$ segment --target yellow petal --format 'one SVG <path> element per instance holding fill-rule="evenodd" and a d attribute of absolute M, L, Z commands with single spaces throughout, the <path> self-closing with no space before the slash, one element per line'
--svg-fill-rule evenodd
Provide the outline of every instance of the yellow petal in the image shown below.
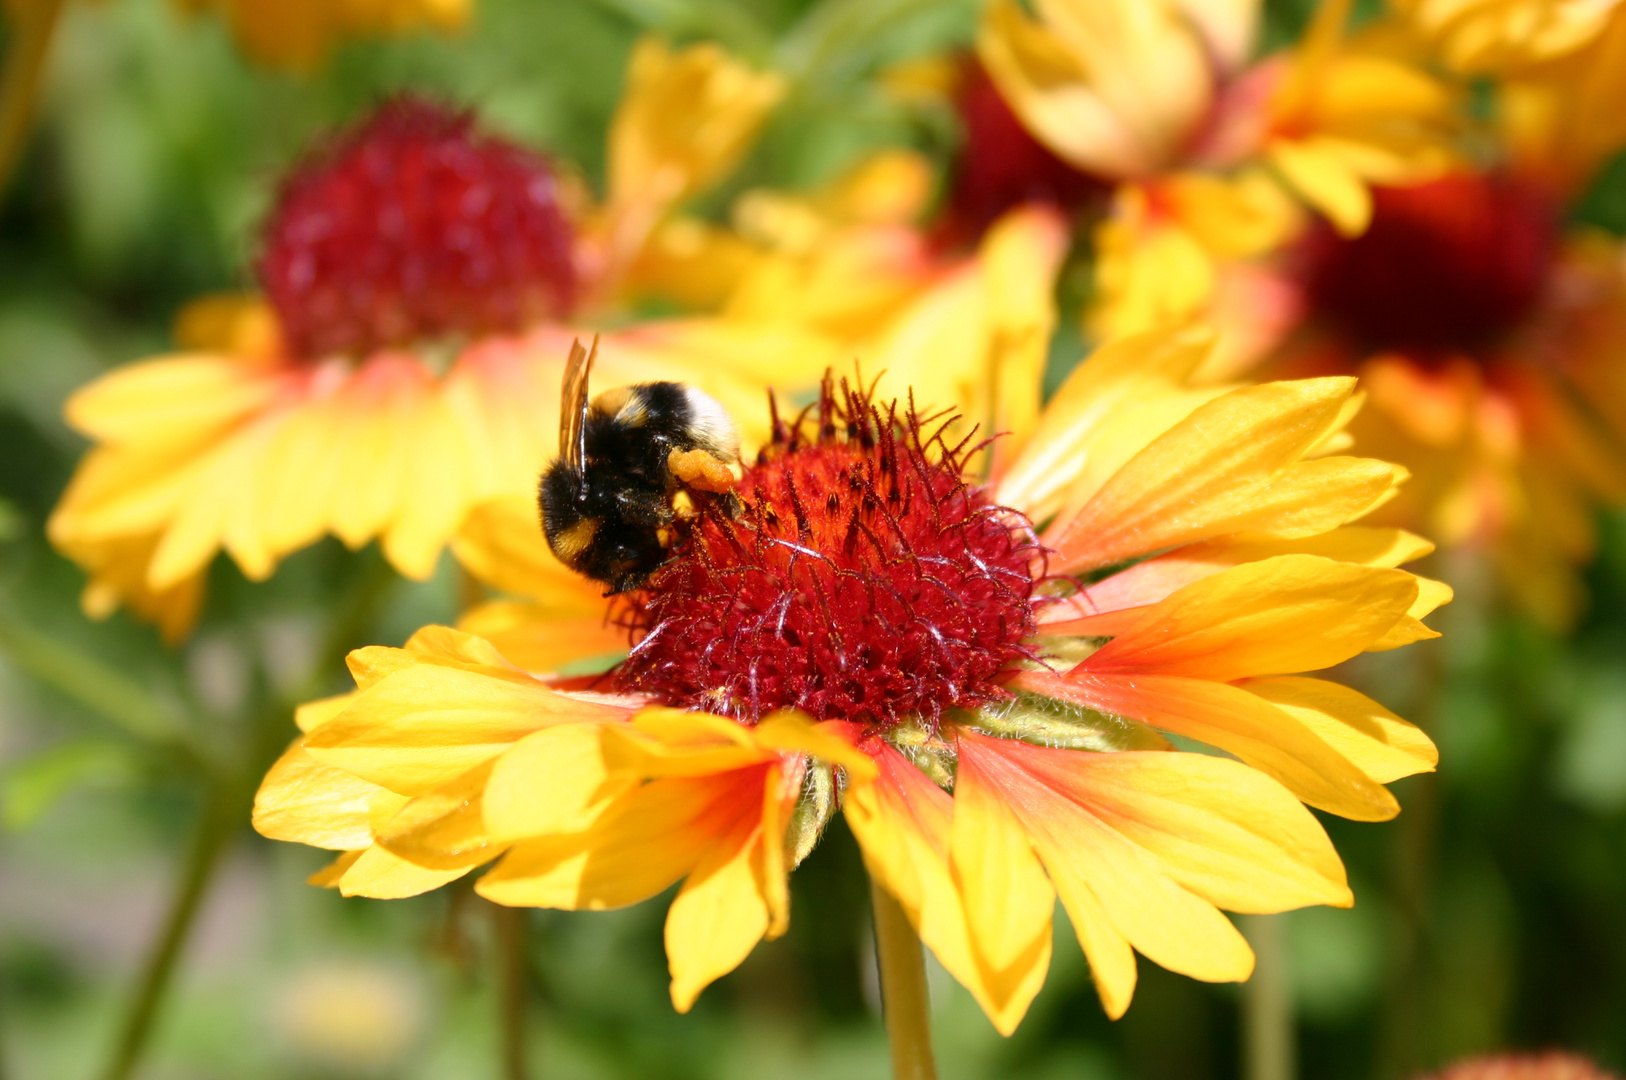
<path fill-rule="evenodd" d="M 1040 20 L 1031 19 L 1016 3 L 1004 0 L 989 6 L 977 36 L 978 55 L 1004 97 L 1029 131 L 1076 167 L 1100 175 L 1119 177 L 1147 173 L 1167 164 L 1210 105 L 1215 76 L 1200 36 L 1171 5 L 1143 0 L 1052 0 L 1039 6 Z"/>
<path fill-rule="evenodd" d="M 1252 951 L 1227 919 L 1212 905 L 1177 882 L 1159 855 L 1120 831 L 1109 802 L 1099 809 L 1089 800 L 1080 776 L 1098 758 L 1180 758 L 1188 755 L 1149 752 L 1101 755 L 1078 751 L 1054 751 L 1013 743 L 1007 746 L 989 745 L 1000 742 L 975 737 L 962 741 L 962 755 L 975 756 L 989 784 L 997 789 L 1015 812 L 1065 902 L 1069 892 L 1093 895 L 1114 928 L 1138 951 L 1168 969 L 1207 981 L 1235 981 L 1247 978 L 1253 967 Z"/>
<path fill-rule="evenodd" d="M 897 898 L 925 943 L 954 977 L 969 989 L 996 1028 L 1005 1035 L 1015 1030 L 1042 984 L 1050 961 L 1050 935 L 1040 935 L 1009 969 L 997 972 L 981 961 L 970 939 L 965 913 L 948 864 L 953 802 L 892 748 L 878 745 L 873 752 L 880 772 L 876 782 L 849 790 L 843 803 L 844 812 L 860 844 L 868 871 Z"/>
<path fill-rule="evenodd" d="M 1307 554 L 1365 566 L 1394 567 L 1432 552 L 1434 545 L 1402 529 L 1344 526 L 1316 537 L 1284 538 L 1263 535 L 1231 537 L 1189 545 L 1139 563 L 1085 588 L 1065 605 L 1057 605 L 1041 613 L 1041 622 L 1054 623 L 1092 613 L 1115 611 L 1155 603 L 1185 585 L 1222 570 L 1284 554 Z M 1418 578 L 1419 600 L 1408 613 L 1418 618 L 1434 608 L 1419 611 L 1425 592 L 1431 600 L 1438 595 L 1427 579 Z"/>
<path fill-rule="evenodd" d="M 1377 782 L 1385 784 L 1402 777 L 1433 770 L 1438 760 L 1438 751 L 1424 732 L 1355 690 L 1329 681 L 1298 677 L 1246 679 L 1239 686 L 1289 713 Z"/>
<path fill-rule="evenodd" d="M 425 664 L 399 671 L 360 692 L 347 710 L 307 736 L 307 751 L 320 760 L 407 795 L 427 793 L 503 752 L 528 733 L 553 724 L 613 720 L 625 715 L 623 710 L 562 694 L 517 673 L 508 678 L 486 672 Z"/>
<path fill-rule="evenodd" d="M 1274 139 L 1267 149 L 1269 158 L 1305 200 L 1325 215 L 1344 237 L 1357 236 L 1366 229 L 1372 214 L 1371 196 L 1366 186 L 1355 173 L 1324 141 L 1312 138 L 1302 140 Z"/>
<path fill-rule="evenodd" d="M 1166 675 L 1078 675 L 1064 678 L 1032 671 L 1014 681 L 1017 686 L 1115 714 L 1136 718 L 1160 728 L 1218 747 L 1274 778 L 1308 804 L 1356 820 L 1388 820 L 1400 809 L 1393 796 L 1299 720 L 1259 697 L 1230 684 Z"/>
<path fill-rule="evenodd" d="M 345 870 L 337 885 L 343 896 L 361 896 L 376 899 L 396 899 L 419 895 L 467 874 L 469 867 L 446 870 L 421 867 L 375 845 L 362 852 L 359 858 Z"/>
<path fill-rule="evenodd" d="M 366 848 L 374 841 L 369 817 L 375 797 L 385 790 L 378 785 L 311 758 L 297 742 L 269 769 L 255 797 L 252 821 L 255 829 L 266 837 L 338 850 Z"/>
<path fill-rule="evenodd" d="M 1100 566 L 1167 548 L 1241 531 L 1266 531 L 1301 537 L 1327 531 L 1375 507 L 1404 475 L 1397 467 L 1373 460 L 1335 457 L 1306 461 L 1298 460 L 1335 428 L 1355 380 L 1341 377 L 1274 383 L 1232 391 L 1201 406 L 1129 459 L 1075 514 L 1065 513 L 1045 534 L 1045 543 L 1056 551 L 1051 568 L 1066 571 Z"/>
<path fill-rule="evenodd" d="M 1077 367 L 1054 395 L 1023 452 L 997 480 L 996 499 L 1039 520 L 1057 511 L 1062 494 L 1099 468 L 1098 461 L 1109 456 L 1111 472 L 1168 427 L 1184 417 L 1205 399 L 1191 396 L 1184 385 L 1212 348 L 1213 333 L 1202 329 L 1180 328 L 1155 331 L 1105 345 Z M 1102 433 L 1124 412 L 1138 412 L 1133 429 L 1143 433 L 1142 441 L 1127 447 L 1102 439 Z M 1148 404 L 1168 404 L 1173 412 L 1162 426 L 1149 428 L 1141 408 Z"/>
<path fill-rule="evenodd" d="M 1184 586 L 1157 603 L 1140 610 L 1140 619 L 1085 660 L 1079 669 L 1095 672 L 1161 672 L 1228 681 L 1250 676 L 1294 673 L 1330 667 L 1363 652 L 1406 615 L 1418 595 L 1417 579 L 1405 571 L 1343 563 L 1309 555 L 1282 555 L 1222 571 Z"/>
<path fill-rule="evenodd" d="M 1050 937 L 1050 917 L 1057 897 L 1017 820 L 1004 803 L 1000 793 L 991 789 L 974 756 L 962 756 L 956 776 L 950 846 L 951 870 L 963 902 L 973 945 L 992 968 L 1005 969 L 1017 961 L 1039 935 Z"/>
<path fill-rule="evenodd" d="M 306 884 L 337 889 L 344 875 L 364 853 L 366 849 L 358 849 L 344 852 L 322 869 L 307 877 Z"/>
<path fill-rule="evenodd" d="M 353 694 L 346 693 L 301 704 L 295 711 L 295 722 L 300 731 L 308 732 L 340 714 L 351 704 Z"/>
<path fill-rule="evenodd" d="M 1049 344 L 1056 320 L 1054 280 L 1067 247 L 1068 231 L 1066 220 L 1052 209 L 1033 207 L 1009 213 L 991 227 L 980 246 L 979 259 L 988 312 L 987 339 L 987 369 L 992 375 L 992 397 L 988 433 L 1002 435 L 993 447 L 996 461 L 1016 457 L 1038 421 Z"/>
<path fill-rule="evenodd" d="M 185 355 L 145 361 L 116 369 L 70 395 L 64 409 L 68 424 L 92 439 L 118 444 L 155 439 L 169 443 L 193 444 L 226 429 L 242 418 L 260 410 L 273 399 L 285 380 L 275 366 L 225 356 Z"/>
<path fill-rule="evenodd" d="M 489 762 L 427 794 L 410 800 L 379 831 L 377 843 L 393 853 L 423 867 L 437 869 L 464 869 L 487 862 L 501 852 L 503 846 L 488 835 L 481 814 L 482 796 L 493 766 Z"/>
<path fill-rule="evenodd" d="M 633 782 L 631 778 L 611 778 L 604 761 L 600 724 L 564 724 L 537 731 L 520 739 L 496 761 L 484 793 L 483 810 L 486 828 L 494 839 L 508 840 L 577 832 L 590 827 L 607 806 Z"/>
<path fill-rule="evenodd" d="M 403 490 L 394 518 L 382 537 L 382 548 L 387 558 L 403 575 L 418 581 L 430 578 L 441 550 L 456 532 L 471 500 L 471 490 L 476 482 L 469 472 L 469 439 L 455 421 L 437 385 L 417 401 L 417 411 L 397 421 L 409 425 L 413 435 L 408 443 L 407 474 L 410 478 L 410 490 Z"/>
<path fill-rule="evenodd" d="M 770 887 L 766 879 L 770 872 L 765 856 L 768 849 L 783 849 L 783 818 L 775 835 L 766 835 L 762 823 L 744 822 L 735 835 L 719 839 L 705 858 L 695 867 L 669 909 L 665 927 L 665 941 L 671 975 L 671 997 L 677 1012 L 688 1012 L 704 987 L 737 967 L 769 930 L 774 919 L 765 895 Z M 766 786 L 776 800 L 780 781 L 777 769 L 770 769 Z M 783 865 L 778 866 L 778 877 L 783 880 Z"/>
<path fill-rule="evenodd" d="M 712 42 L 675 50 L 648 36 L 636 44 L 627 67 L 626 88 L 608 137 L 610 203 L 623 206 L 643 202 L 659 206 L 671 204 L 710 185 L 731 171 L 749 146 L 764 118 L 785 92 L 785 81 L 775 73 L 754 73 Z"/>
<path fill-rule="evenodd" d="M 715 776 L 660 779 L 621 795 L 586 832 L 520 842 L 477 884 L 477 892 L 496 902 L 515 905 L 597 910 L 625 906 L 651 897 L 687 875 L 742 818 L 755 821 L 761 813 L 762 785 L 767 766 Z"/>

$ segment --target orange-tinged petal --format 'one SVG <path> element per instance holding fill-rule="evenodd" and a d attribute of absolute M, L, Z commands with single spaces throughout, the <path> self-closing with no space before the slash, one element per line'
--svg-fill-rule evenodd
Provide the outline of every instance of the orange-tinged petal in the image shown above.
<path fill-rule="evenodd" d="M 579 832 L 591 826 L 616 797 L 635 781 L 629 777 L 612 778 L 604 760 L 601 724 L 564 724 L 542 729 L 522 738 L 496 760 L 482 800 L 485 826 L 493 838 L 505 840 Z"/>
<path fill-rule="evenodd" d="M 1258 696 L 1226 683 L 1168 675 L 1100 675 L 1085 673 L 1064 677 L 1030 671 L 1013 680 L 1013 685 L 1117 715 L 1128 716 L 1225 750 L 1275 779 L 1308 804 L 1356 820 L 1388 820 L 1400 809 L 1393 796 L 1304 724 Z"/>
<path fill-rule="evenodd" d="M 1330 681 L 1300 677 L 1280 677 L 1245 680 L 1237 685 L 1293 716 L 1373 779 L 1385 784 L 1408 775 L 1433 770 L 1438 762 L 1438 750 L 1423 731 L 1357 691 Z"/>
<path fill-rule="evenodd" d="M 1088 768 L 1098 759 L 1181 759 L 1189 755 L 1142 752 L 1106 755 L 1044 749 L 972 736 L 961 741 L 962 757 L 975 757 L 987 783 L 998 790 L 1016 814 L 1065 901 L 1069 892 L 1091 894 L 1116 930 L 1139 951 L 1166 968 L 1207 981 L 1239 981 L 1251 974 L 1254 957 L 1243 938 L 1215 907 L 1177 882 L 1159 855 L 1123 833 L 1088 800 Z"/>
<path fill-rule="evenodd" d="M 764 766 L 715 776 L 661 778 L 618 797 L 587 832 L 521 841 L 477 884 L 478 893 L 501 904 L 598 910 L 629 905 L 651 897 L 690 873 L 742 817 L 754 820 L 760 815 Z"/>
<path fill-rule="evenodd" d="M 525 735 L 552 724 L 614 720 L 626 716 L 626 710 L 574 697 L 520 676 L 508 679 L 488 672 L 426 664 L 398 671 L 359 693 L 348 709 L 307 736 L 307 751 L 318 759 L 405 794 L 423 795 L 503 752 Z"/>
<path fill-rule="evenodd" d="M 703 988 L 739 965 L 762 938 L 776 929 L 783 933 L 784 908 L 775 913 L 766 896 L 771 891 L 783 898 L 783 861 L 770 858 L 770 852 L 783 850 L 784 814 L 765 815 L 757 821 L 741 820 L 731 836 L 720 837 L 706 857 L 695 867 L 672 904 L 665 924 L 665 941 L 671 975 L 671 997 L 677 1012 L 688 1012 Z M 769 767 L 764 788 L 767 800 L 776 805 L 784 800 L 778 767 Z M 777 884 L 768 880 L 777 875 Z"/>
<path fill-rule="evenodd" d="M 1373 460 L 1334 457 L 1305 461 L 1299 459 L 1335 428 L 1355 380 L 1340 377 L 1266 384 L 1233 391 L 1204 404 L 1137 453 L 1074 514 L 1065 514 L 1045 535 L 1045 543 L 1056 551 L 1050 565 L 1064 571 L 1100 566 L 1163 549 L 1242 531 L 1266 531 L 1292 537 L 1325 532 L 1366 512 L 1386 496 L 1404 474 L 1397 467 Z"/>
<path fill-rule="evenodd" d="M 1416 579 L 1404 571 L 1337 562 L 1311 555 L 1282 555 L 1222 571 L 1182 587 L 1164 599 L 1141 610 L 1141 618 L 1085 660 L 1079 670 L 1100 673 L 1167 673 L 1228 681 L 1249 676 L 1285 674 L 1324 668 L 1345 661 L 1367 649 L 1408 613 L 1419 592 Z"/>
<path fill-rule="evenodd" d="M 1433 544 L 1401 529 L 1347 526 L 1313 537 L 1238 536 L 1189 545 L 1136 564 L 1087 587 L 1066 602 L 1048 607 L 1039 614 L 1040 624 L 1062 622 L 1084 616 L 1142 606 L 1162 600 L 1180 587 L 1228 568 L 1284 554 L 1307 554 L 1368 566 L 1394 567 L 1431 553 Z M 1420 596 L 1430 583 L 1419 578 Z M 1410 614 L 1420 616 L 1415 607 Z"/>
<path fill-rule="evenodd" d="M 1037 934 L 1051 935 L 1050 920 L 1056 896 L 1017 819 L 980 769 L 975 755 L 962 755 L 956 775 L 950 843 L 951 871 L 963 901 L 972 943 L 987 963 L 997 971 L 1011 966 L 1030 948 Z"/>
<path fill-rule="evenodd" d="M 953 801 L 892 748 L 878 744 L 871 752 L 880 771 L 876 782 L 848 790 L 843 809 L 862 849 L 869 873 L 896 897 L 923 940 L 955 978 L 970 990 L 994 1025 L 1003 1035 L 1013 1032 L 1042 985 L 1050 961 L 1051 935 L 1040 935 L 1010 969 L 997 972 L 981 961 L 969 938 L 964 910 L 948 864 Z"/>

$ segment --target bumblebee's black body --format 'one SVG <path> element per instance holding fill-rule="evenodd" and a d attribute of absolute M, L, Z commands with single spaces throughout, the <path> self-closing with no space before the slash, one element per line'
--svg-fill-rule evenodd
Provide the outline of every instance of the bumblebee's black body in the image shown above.
<path fill-rule="evenodd" d="M 554 553 L 575 571 L 606 584 L 611 594 L 636 588 L 666 559 L 670 527 L 677 516 L 673 498 L 683 486 L 669 471 L 672 452 L 700 450 L 722 462 L 738 461 L 737 443 L 727 416 L 714 401 L 690 387 L 674 382 L 657 382 L 613 389 L 588 402 L 587 377 L 593 358 L 577 345 L 566 373 L 561 428 L 561 455 L 543 474 L 538 492 L 543 530 Z"/>

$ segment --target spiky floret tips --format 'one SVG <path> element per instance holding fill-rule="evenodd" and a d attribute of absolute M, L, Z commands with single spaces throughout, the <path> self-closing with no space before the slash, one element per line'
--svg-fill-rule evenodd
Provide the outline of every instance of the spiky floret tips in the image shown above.
<path fill-rule="evenodd" d="M 712 503 L 680 527 L 671 555 L 632 598 L 626 620 L 636 640 L 630 655 L 613 676 L 617 688 L 753 722 L 779 708 L 796 707 L 819 719 L 853 719 L 882 731 L 917 718 L 933 728 L 950 708 L 973 708 L 1004 696 L 997 677 L 1017 661 L 1037 658 L 1025 641 L 1034 634 L 1034 583 L 1042 575 L 1043 555 L 1028 519 L 991 501 L 985 489 L 965 479 L 975 435 L 950 443 L 948 417 L 923 416 L 912 406 L 878 405 L 867 391 L 826 378 L 819 401 L 787 424 L 774 409 L 773 438 L 735 488 L 738 508 Z"/>

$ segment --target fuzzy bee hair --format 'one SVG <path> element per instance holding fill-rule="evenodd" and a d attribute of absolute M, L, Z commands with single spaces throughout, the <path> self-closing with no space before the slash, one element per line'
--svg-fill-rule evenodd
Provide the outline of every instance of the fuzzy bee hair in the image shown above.
<path fill-rule="evenodd" d="M 740 473 L 738 432 L 722 405 L 697 389 L 678 382 L 652 382 L 614 388 L 589 399 L 588 384 L 598 345 L 596 337 L 591 352 L 575 341 L 564 374 L 561 408 L 560 455 L 542 474 L 538 497 L 544 534 L 554 554 L 570 568 L 609 587 L 606 596 L 636 588 L 666 559 L 674 521 L 695 499 L 725 493 Z"/>

